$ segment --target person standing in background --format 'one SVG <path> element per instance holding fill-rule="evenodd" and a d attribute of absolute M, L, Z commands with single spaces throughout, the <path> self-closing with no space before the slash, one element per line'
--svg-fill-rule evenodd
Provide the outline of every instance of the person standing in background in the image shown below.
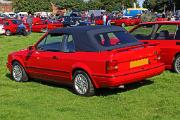
<path fill-rule="evenodd" d="M 103 25 L 107 26 L 106 25 L 107 21 L 106 23 L 107 20 L 107 17 L 105 13 L 103 15 Z"/>
<path fill-rule="evenodd" d="M 94 14 L 94 10 L 91 15 L 91 22 L 94 23 L 95 18 Z"/>
<path fill-rule="evenodd" d="M 32 30 L 32 24 L 33 20 L 32 22 L 32 16 L 30 12 L 29 11 L 27 18 L 27 22 L 26 22 L 29 26 L 29 34 L 31 34 Z"/>

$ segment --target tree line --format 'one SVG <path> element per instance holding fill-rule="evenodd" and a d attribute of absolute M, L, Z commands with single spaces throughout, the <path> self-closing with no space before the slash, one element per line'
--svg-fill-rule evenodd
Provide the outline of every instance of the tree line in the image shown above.
<path fill-rule="evenodd" d="M 179 0 L 145 0 L 143 4 L 144 9 L 145 8 L 149 8 L 148 9 L 154 12 L 163 12 L 165 8 L 166 12 L 168 9 L 170 11 L 171 10 L 172 11 L 174 7 L 175 4 L 177 10 L 180 9 L 180 4 Z"/>
<path fill-rule="evenodd" d="M 83 0 L 12 0 L 13 2 L 13 8 L 14 8 L 16 12 L 25 11 L 35 12 L 40 11 L 51 11 L 51 2 L 55 4 L 61 8 L 74 9 L 80 10 L 97 9 L 102 9 L 112 12 L 110 11 L 122 10 L 129 7 L 133 7 L 133 2 L 134 2 L 138 5 L 139 5 L 137 1 L 138 0 L 90 0 L 87 2 L 86 2 Z M 176 8 L 176 9 L 180 9 L 180 2 L 177 2 L 180 0 L 145 0 L 143 6 L 144 8 L 148 8 L 150 10 L 154 12 L 163 12 L 165 6 L 166 9 L 172 9 L 175 2 Z"/>
<path fill-rule="evenodd" d="M 132 7 L 134 2 L 138 4 L 137 1 L 138 0 L 90 0 L 87 2 L 86 2 L 83 0 L 12 0 L 13 2 L 13 7 L 16 12 L 25 11 L 31 12 L 44 11 L 51 11 L 51 2 L 55 4 L 59 7 L 61 8 L 74 9 L 80 10 L 97 9 L 103 9 L 109 11 L 121 10 L 125 8 Z"/>

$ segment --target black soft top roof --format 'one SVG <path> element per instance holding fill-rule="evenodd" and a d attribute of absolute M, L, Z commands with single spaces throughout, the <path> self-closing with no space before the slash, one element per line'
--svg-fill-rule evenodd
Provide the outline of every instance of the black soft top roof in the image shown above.
<path fill-rule="evenodd" d="M 116 26 L 76 26 L 78 27 L 73 27 L 61 28 L 49 31 L 49 34 L 71 34 L 73 37 L 75 45 L 76 51 L 100 51 L 109 50 L 109 48 L 102 46 L 99 44 L 95 37 L 96 34 L 107 32 L 111 32 L 118 31 L 127 32 L 124 28 Z"/>

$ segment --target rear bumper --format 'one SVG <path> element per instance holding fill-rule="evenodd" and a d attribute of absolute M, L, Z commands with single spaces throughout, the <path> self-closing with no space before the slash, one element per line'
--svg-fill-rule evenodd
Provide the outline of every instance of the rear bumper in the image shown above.
<path fill-rule="evenodd" d="M 95 83 L 96 88 L 109 87 L 118 87 L 118 86 L 126 84 L 140 81 L 160 74 L 165 70 L 165 67 L 163 63 L 160 64 L 156 65 L 148 67 L 148 68 L 139 69 L 135 71 L 128 72 L 121 74 L 120 74 L 116 76 L 107 76 L 93 75 L 92 78 Z"/>

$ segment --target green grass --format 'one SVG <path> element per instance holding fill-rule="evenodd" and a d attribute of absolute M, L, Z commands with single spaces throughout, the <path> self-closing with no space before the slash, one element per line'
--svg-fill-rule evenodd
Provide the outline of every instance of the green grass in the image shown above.
<path fill-rule="evenodd" d="M 8 37 L 4 36 L 0 36 L 0 120 L 67 120 L 179 120 L 180 116 L 180 75 L 167 71 L 160 75 L 156 77 L 150 78 L 145 81 L 141 83 L 137 83 L 129 85 L 124 89 L 103 89 L 98 91 L 97 95 L 90 97 L 82 97 L 78 96 L 73 93 L 71 88 L 65 86 L 55 85 L 47 83 L 42 82 L 32 81 L 24 83 L 18 83 L 10 79 L 9 71 L 7 70 L 6 65 L 7 57 L 8 53 L 21 49 L 33 44 L 40 38 L 42 34 L 38 34 L 33 33 L 32 35 L 26 37 L 18 36 L 14 36 Z"/>

